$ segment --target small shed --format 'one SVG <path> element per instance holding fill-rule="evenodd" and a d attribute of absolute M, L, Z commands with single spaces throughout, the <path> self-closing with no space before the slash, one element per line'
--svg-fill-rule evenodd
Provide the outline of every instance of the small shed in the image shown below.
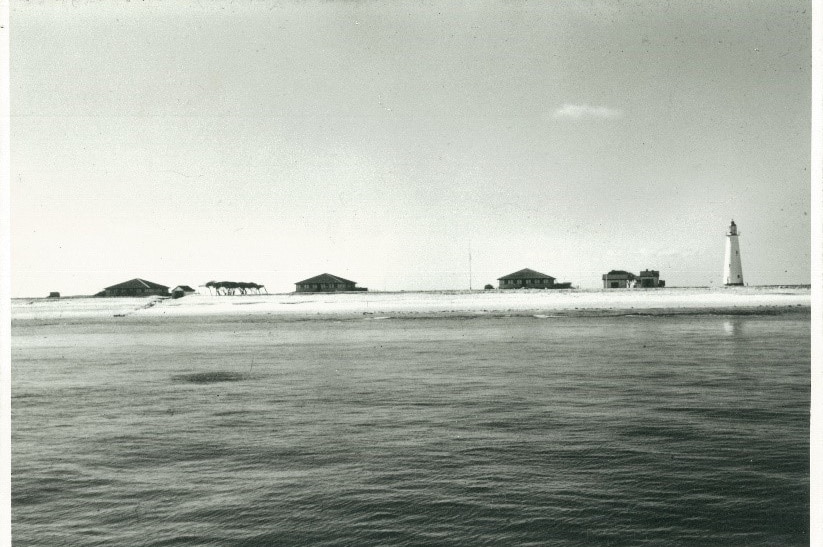
<path fill-rule="evenodd" d="M 60 292 L 50 292 L 48 298 L 60 298 Z"/>
<path fill-rule="evenodd" d="M 136 278 L 131 280 L 107 287 L 102 291 L 104 296 L 109 297 L 119 297 L 124 296 L 137 297 L 157 295 L 162 296 L 169 296 L 169 287 L 139 278 Z"/>
<path fill-rule="evenodd" d="M 541 289 L 553 288 L 554 282 L 556 278 L 527 268 L 519 271 L 509 274 L 498 279 L 500 289 L 540 288 Z"/>
<path fill-rule="evenodd" d="M 185 295 L 195 294 L 196 290 L 189 286 L 185 285 L 178 285 L 170 292 L 174 293 L 176 291 L 182 292 Z"/>
<path fill-rule="evenodd" d="M 357 291 L 366 291 L 369 289 L 362 287 L 356 287 L 356 282 L 326 273 L 300 281 L 295 283 L 296 287 L 296 292 L 334 292 Z"/>

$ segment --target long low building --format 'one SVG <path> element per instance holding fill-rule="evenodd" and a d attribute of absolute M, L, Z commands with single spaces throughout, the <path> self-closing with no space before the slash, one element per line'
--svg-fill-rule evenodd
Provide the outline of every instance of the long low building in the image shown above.
<path fill-rule="evenodd" d="M 334 292 L 357 291 L 367 291 L 367 288 L 360 287 L 356 287 L 356 282 L 326 273 L 295 283 L 296 287 L 296 292 Z"/>
<path fill-rule="evenodd" d="M 134 297 L 158 295 L 159 296 L 169 296 L 169 287 L 139 278 L 136 278 L 131 280 L 107 287 L 102 292 L 102 296 L 110 297 L 129 296 Z"/>
<path fill-rule="evenodd" d="M 527 268 L 519 271 L 509 274 L 498 279 L 500 289 L 540 288 L 554 288 L 554 283 L 556 278 Z"/>

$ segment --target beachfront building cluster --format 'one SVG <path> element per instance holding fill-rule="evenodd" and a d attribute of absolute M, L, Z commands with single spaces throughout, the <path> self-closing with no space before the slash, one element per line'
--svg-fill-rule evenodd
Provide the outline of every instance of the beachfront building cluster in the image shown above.
<path fill-rule="evenodd" d="M 179 285 L 170 291 L 166 286 L 139 278 L 131 280 L 108 287 L 96 295 L 109 297 L 130 296 L 169 296 L 179 298 L 196 293 L 195 289 L 187 285 Z M 571 282 L 558 283 L 555 277 L 527 268 L 498 278 L 499 289 L 571 289 Z M 369 290 L 364 287 L 358 287 L 357 282 L 327 273 L 324 273 L 295 283 L 295 293 L 351 292 L 360 292 Z M 613 270 L 603 276 L 605 288 L 660 287 L 664 286 L 664 282 L 659 279 L 659 272 L 655 270 L 644 270 L 638 276 L 622 270 Z M 244 295 L 253 292 L 259 293 L 266 288 L 256 283 L 236 282 L 218 282 L 210 281 L 203 286 L 218 295 Z M 492 285 L 487 285 L 485 289 L 491 289 Z"/>
<path fill-rule="evenodd" d="M 179 285 L 170 292 L 166 286 L 139 278 L 135 278 L 106 288 L 94 296 L 169 296 L 176 298 L 196 293 L 194 289 L 185 285 Z M 527 268 L 498 278 L 498 288 L 503 290 L 514 289 L 564 289 L 571 288 L 571 282 L 558 283 L 555 277 Z M 637 275 L 625 270 L 612 270 L 602 275 L 603 289 L 635 288 L 665 288 L 665 281 L 660 279 L 660 271 L 647 269 L 642 271 Z M 316 292 L 353 292 L 368 291 L 366 287 L 358 287 L 356 282 L 328 273 L 324 273 L 295 283 L 295 292 L 301 293 Z M 743 285 L 737 226 L 733 219 L 726 235 L 726 248 L 723 280 L 725 285 Z M 249 282 L 210 281 L 202 286 L 219 295 L 242 295 L 266 291 L 265 286 Z M 48 297 L 59 298 L 60 292 L 52 292 Z M 493 289 L 493 285 L 487 284 L 485 290 Z"/>
<path fill-rule="evenodd" d="M 608 289 L 627 288 L 660 288 L 665 286 L 665 281 L 660 280 L 660 272 L 656 270 L 642 270 L 639 275 L 623 270 L 612 270 L 602 276 L 603 283 L 603 287 Z"/>

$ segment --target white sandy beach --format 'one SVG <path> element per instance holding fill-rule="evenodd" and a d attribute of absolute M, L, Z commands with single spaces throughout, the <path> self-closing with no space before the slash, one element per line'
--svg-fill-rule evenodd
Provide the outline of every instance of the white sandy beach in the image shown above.
<path fill-rule="evenodd" d="M 270 314 L 283 315 L 337 315 L 364 314 L 376 316 L 390 314 L 491 313 L 541 313 L 600 310 L 613 312 L 679 310 L 727 310 L 757 308 L 809 307 L 811 298 L 809 288 L 743 287 L 739 288 L 683 288 L 616 290 L 582 290 L 454 291 L 386 293 L 372 292 L 324 294 L 318 293 L 229 296 L 194 295 L 174 300 L 155 297 L 139 298 L 112 298 L 12 299 L 12 319 L 60 319 L 127 316 L 155 317 Z"/>

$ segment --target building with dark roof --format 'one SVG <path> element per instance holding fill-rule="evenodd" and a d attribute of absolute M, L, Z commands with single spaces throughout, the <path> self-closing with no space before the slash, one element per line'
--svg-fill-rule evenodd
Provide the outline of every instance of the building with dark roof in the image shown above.
<path fill-rule="evenodd" d="M 177 291 L 181 291 L 186 294 L 192 294 L 196 293 L 195 289 L 189 286 L 185 285 L 180 285 L 171 290 L 173 291 L 171 292 Z"/>
<path fill-rule="evenodd" d="M 178 298 L 197 293 L 194 289 L 189 286 L 185 285 L 179 285 L 172 289 L 170 293 L 173 299 L 177 299 Z"/>
<path fill-rule="evenodd" d="M 638 286 L 642 288 L 657 288 L 665 286 L 665 281 L 660 280 L 660 272 L 655 270 L 642 270 L 638 276 Z"/>
<path fill-rule="evenodd" d="M 326 273 L 319 275 L 296 283 L 296 292 L 332 292 L 355 291 L 366 291 L 369 289 L 362 287 L 356 287 L 356 282 Z"/>
<path fill-rule="evenodd" d="M 603 284 L 604 288 L 631 288 L 635 281 L 636 276 L 630 272 L 622 270 L 612 270 L 602 276 Z"/>
<path fill-rule="evenodd" d="M 161 296 L 169 296 L 169 287 L 139 278 L 135 278 L 106 288 L 102 291 L 102 295 L 107 297 L 130 296 L 134 297 L 158 295 Z"/>
<path fill-rule="evenodd" d="M 630 272 L 621 270 L 613 270 L 602 276 L 604 288 L 632 288 L 636 287 L 647 288 L 657 288 L 665 286 L 665 281 L 659 280 L 660 272 L 655 270 L 642 270 L 638 276 Z"/>
<path fill-rule="evenodd" d="M 554 282 L 556 278 L 527 268 L 510 274 L 509 274 L 498 279 L 500 289 L 539 288 L 544 289 L 554 288 Z"/>

